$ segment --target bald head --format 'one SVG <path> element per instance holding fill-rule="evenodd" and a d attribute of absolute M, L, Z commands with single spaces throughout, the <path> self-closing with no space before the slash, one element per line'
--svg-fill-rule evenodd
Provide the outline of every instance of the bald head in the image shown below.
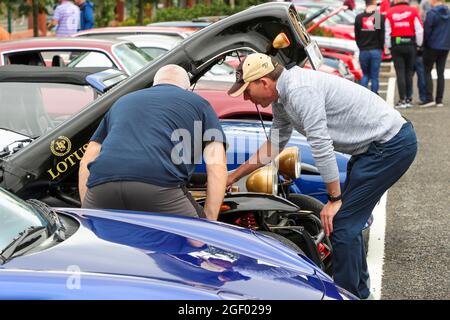
<path fill-rule="evenodd" d="M 155 75 L 154 80 L 154 85 L 161 84 L 170 84 L 175 85 L 183 89 L 188 89 L 190 86 L 190 82 L 189 77 L 186 71 L 181 67 L 177 65 L 171 64 L 163 67 L 159 69 Z"/>

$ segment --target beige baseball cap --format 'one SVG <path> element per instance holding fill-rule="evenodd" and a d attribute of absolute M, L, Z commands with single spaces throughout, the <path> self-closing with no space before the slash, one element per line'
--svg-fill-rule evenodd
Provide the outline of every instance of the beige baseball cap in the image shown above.
<path fill-rule="evenodd" d="M 239 65 L 236 71 L 236 81 L 233 85 L 228 91 L 228 94 L 233 97 L 237 97 L 241 95 L 245 90 L 248 86 L 250 82 L 254 81 L 263 77 L 268 74 L 274 70 L 278 63 L 273 60 L 270 56 L 260 53 L 254 53 L 247 56 Z"/>

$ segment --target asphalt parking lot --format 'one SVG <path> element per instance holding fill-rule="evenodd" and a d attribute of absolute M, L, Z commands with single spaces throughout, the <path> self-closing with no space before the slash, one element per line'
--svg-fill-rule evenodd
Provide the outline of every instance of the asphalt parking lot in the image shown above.
<path fill-rule="evenodd" d="M 402 179 L 388 191 L 387 202 L 384 266 L 383 270 L 381 299 L 450 299 L 450 280 L 449 276 L 450 254 L 450 211 L 449 207 L 450 187 L 450 80 L 446 80 L 446 93 L 444 99 L 446 106 L 442 108 L 429 108 L 425 109 L 415 108 L 400 111 L 401 113 L 412 121 L 417 133 L 419 146 L 417 157 L 410 169 Z M 450 68 L 450 59 L 445 67 Z"/>

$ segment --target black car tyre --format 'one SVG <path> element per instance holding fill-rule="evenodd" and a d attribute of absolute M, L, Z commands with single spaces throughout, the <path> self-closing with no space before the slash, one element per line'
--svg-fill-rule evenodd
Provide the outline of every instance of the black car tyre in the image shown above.
<path fill-rule="evenodd" d="M 258 233 L 259 233 L 272 238 L 279 241 L 287 246 L 297 252 L 303 253 L 299 246 L 297 246 L 294 242 L 279 234 L 269 231 L 258 231 Z"/>
<path fill-rule="evenodd" d="M 301 211 L 302 210 L 312 211 L 316 217 L 320 218 L 320 213 L 324 205 L 322 202 L 310 196 L 301 194 L 290 194 L 287 198 L 287 200 L 291 201 L 291 202 L 300 207 Z"/>

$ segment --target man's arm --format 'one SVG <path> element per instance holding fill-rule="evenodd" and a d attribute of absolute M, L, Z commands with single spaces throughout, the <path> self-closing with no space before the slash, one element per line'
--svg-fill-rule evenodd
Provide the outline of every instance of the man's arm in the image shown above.
<path fill-rule="evenodd" d="M 223 202 L 227 179 L 226 155 L 224 146 L 222 142 L 211 142 L 204 148 L 204 156 L 206 165 L 207 177 L 207 193 L 204 211 L 209 220 L 217 220 L 221 206 Z"/>
<path fill-rule="evenodd" d="M 79 193 L 81 202 L 83 203 L 87 190 L 87 186 L 86 186 L 89 175 L 90 174 L 88 168 L 87 169 L 88 164 L 95 160 L 99 154 L 101 149 L 101 144 L 94 141 L 90 141 L 83 157 L 80 162 L 79 175 Z"/>

